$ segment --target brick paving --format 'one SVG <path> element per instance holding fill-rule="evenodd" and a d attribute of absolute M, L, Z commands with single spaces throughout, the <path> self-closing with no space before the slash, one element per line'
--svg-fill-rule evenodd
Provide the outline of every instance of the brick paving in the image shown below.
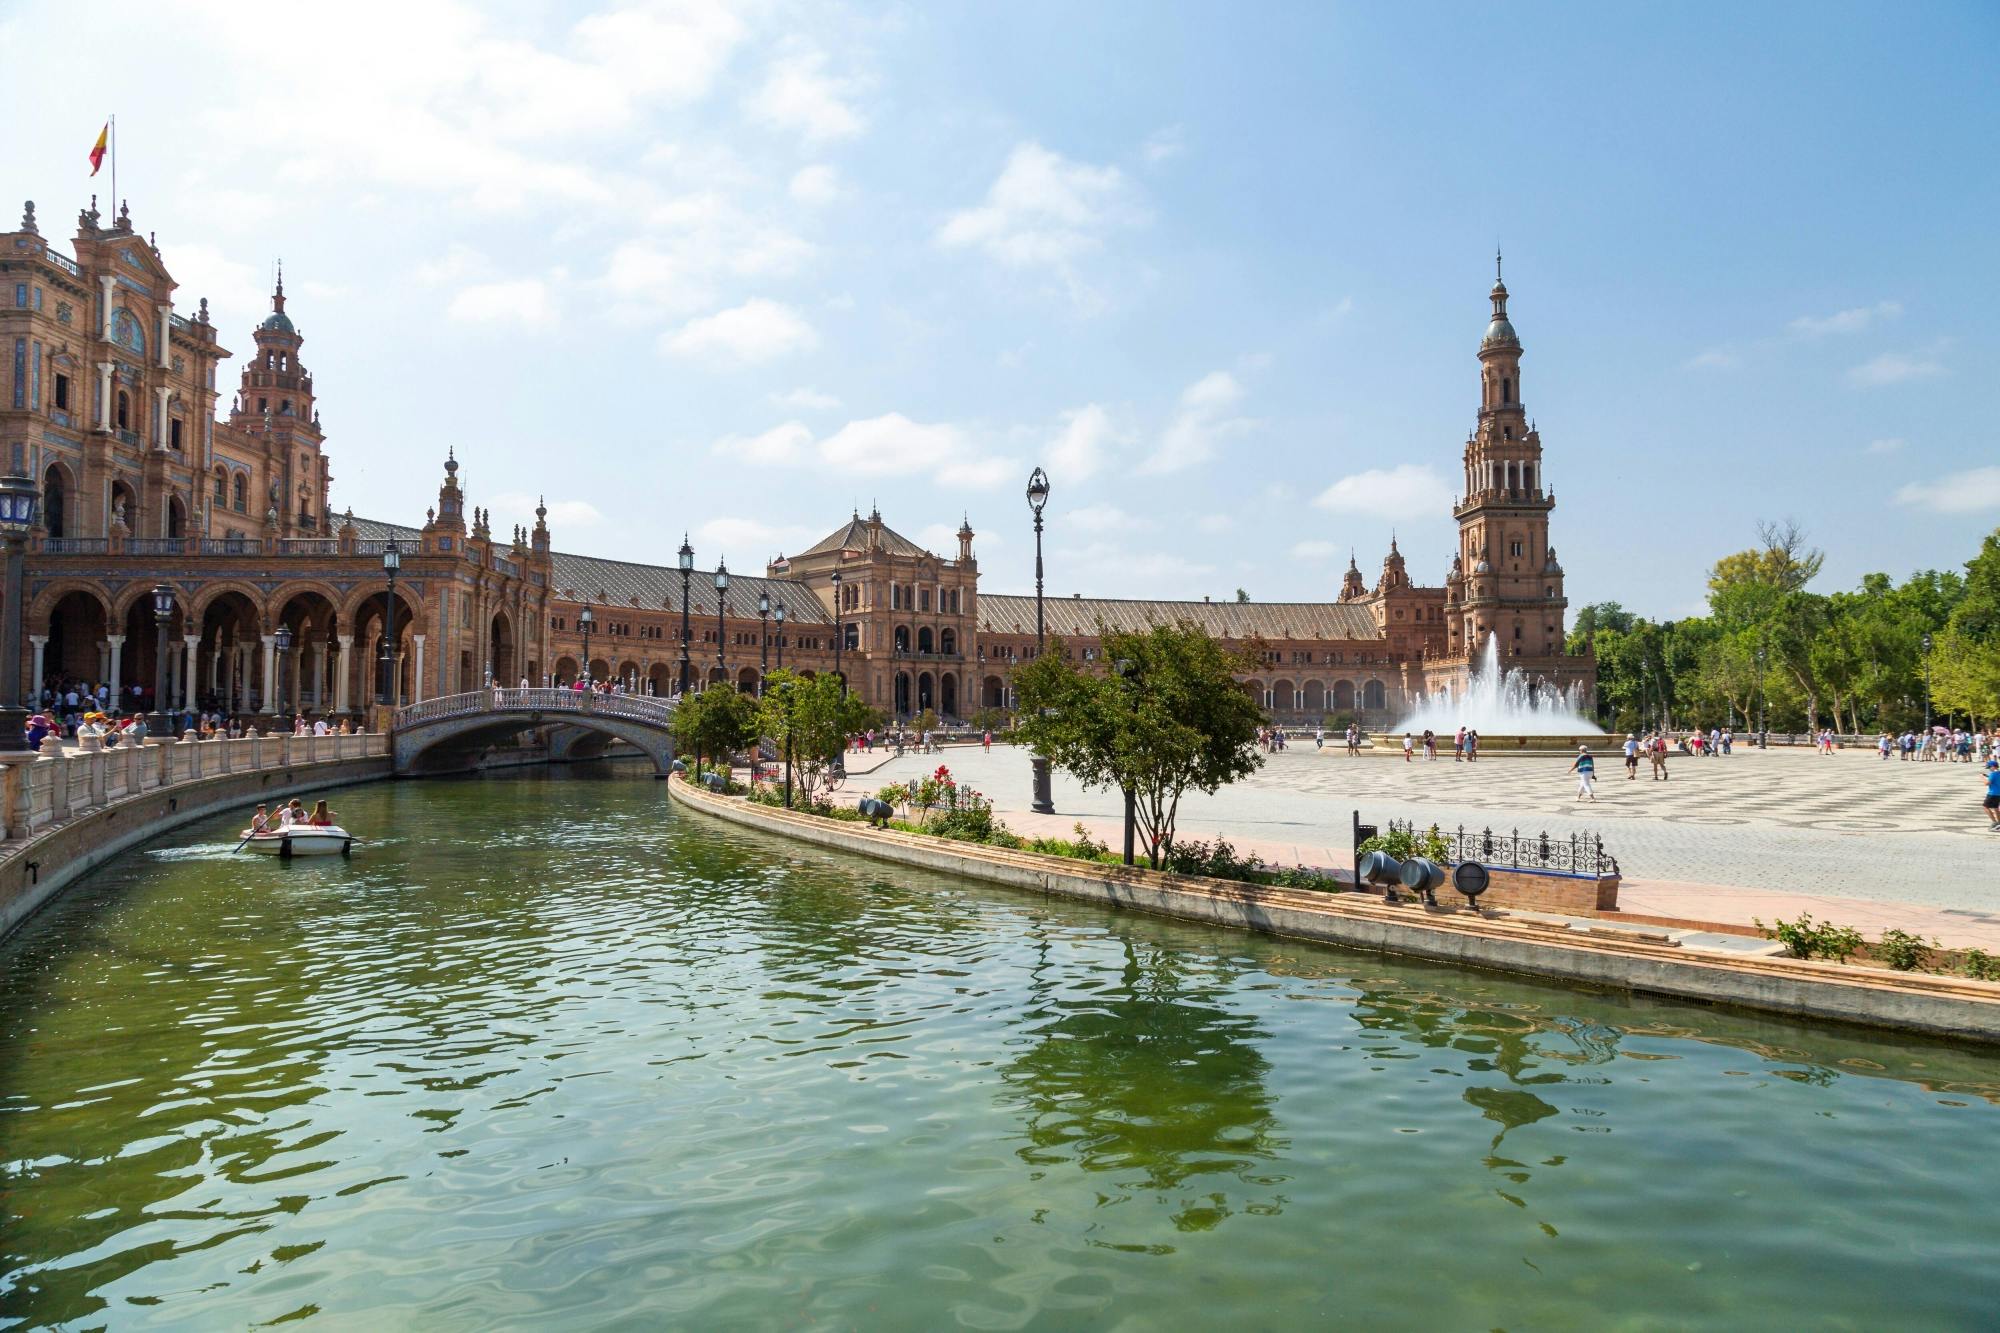
<path fill-rule="evenodd" d="M 1624 912 L 1739 925 L 1801 911 L 1859 926 L 1871 935 L 1891 925 L 1935 936 L 1949 946 L 2000 949 L 2000 834 L 1987 832 L 1978 765 L 1883 762 L 1870 753 L 1846 750 L 1829 757 L 1803 750 L 1739 751 L 1726 758 L 1673 760 L 1667 781 L 1627 780 L 1616 752 L 1599 754 L 1598 801 L 1578 803 L 1561 758 L 1489 758 L 1470 764 L 1366 754 L 1351 759 L 1335 744 L 1316 752 L 1308 741 L 1269 758 L 1259 773 L 1210 797 L 1195 793 L 1184 804 L 1178 830 L 1183 837 L 1227 836 L 1240 849 L 1280 864 L 1345 865 L 1351 810 L 1378 824 L 1393 818 L 1528 833 L 1600 833 L 1625 874 L 1619 902 Z M 1116 792 L 1086 792 L 1060 773 L 1054 775 L 1055 817 L 1031 814 L 1027 757 L 1000 745 L 991 755 L 955 746 L 942 756 L 856 761 L 847 795 L 928 771 L 942 761 L 991 797 L 1010 827 L 1028 834 L 1065 833 L 1079 820 L 1116 845 L 1122 804 Z"/>

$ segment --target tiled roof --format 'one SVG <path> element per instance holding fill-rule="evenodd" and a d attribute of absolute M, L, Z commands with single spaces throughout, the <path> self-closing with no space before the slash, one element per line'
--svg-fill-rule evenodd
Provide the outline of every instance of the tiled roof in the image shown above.
<path fill-rule="evenodd" d="M 678 568 L 552 552 L 552 594 L 562 601 L 588 601 L 611 608 L 631 607 L 636 596 L 640 608 L 679 610 L 681 581 Z M 726 595 L 727 613 L 734 618 L 756 618 L 758 593 L 767 591 L 774 608 L 780 601 L 786 606 L 787 624 L 832 624 L 832 617 L 817 596 L 803 583 L 732 573 Z M 690 616 L 715 615 L 714 571 L 697 569 L 689 577 Z M 360 540 L 415 540 L 421 536 L 421 529 L 356 517 L 353 521 Z"/>
<path fill-rule="evenodd" d="M 857 513 L 849 523 L 796 555 L 807 556 L 842 550 L 869 550 L 869 520 L 862 520 Z M 890 554 L 912 556 L 928 554 L 922 547 L 883 525 L 881 530 L 883 549 Z"/>
<path fill-rule="evenodd" d="M 1113 630 L 1142 631 L 1152 626 L 1191 620 L 1216 637 L 1240 640 L 1258 636 L 1273 641 L 1297 639 L 1330 640 L 1373 640 L 1383 637 L 1370 611 L 1362 605 L 1342 603 L 1225 603 L 1085 598 L 1045 598 L 1044 615 L 1047 633 L 1067 638 L 1095 637 L 1101 624 Z M 1035 627 L 1035 599 L 1031 596 L 980 593 L 977 599 L 979 634 L 1032 634 Z"/>

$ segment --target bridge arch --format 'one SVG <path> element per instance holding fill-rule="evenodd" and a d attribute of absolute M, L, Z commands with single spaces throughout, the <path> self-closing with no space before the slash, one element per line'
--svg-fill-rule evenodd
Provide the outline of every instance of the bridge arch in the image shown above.
<path fill-rule="evenodd" d="M 633 695 L 604 696 L 556 688 L 493 688 L 440 697 L 402 708 L 396 715 L 392 745 L 395 769 L 399 774 L 450 771 L 472 767 L 485 751 L 527 731 L 547 728 L 563 744 L 550 747 L 567 753 L 581 733 L 625 741 L 649 757 L 660 775 L 670 772 L 675 755 L 671 726 L 672 706 L 665 700 Z"/>

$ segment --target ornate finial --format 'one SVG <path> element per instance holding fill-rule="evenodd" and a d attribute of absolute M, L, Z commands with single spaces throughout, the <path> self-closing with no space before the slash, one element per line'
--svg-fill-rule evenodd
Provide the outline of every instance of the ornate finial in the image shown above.
<path fill-rule="evenodd" d="M 156 231 L 149 231 L 148 239 L 149 241 L 149 247 L 157 256 L 158 250 L 157 239 L 157 235 Z"/>
<path fill-rule="evenodd" d="M 445 467 L 448 482 L 455 482 L 455 475 L 458 469 L 458 465 L 455 458 L 455 447 L 448 446 L 448 455 Z"/>
<path fill-rule="evenodd" d="M 1499 247 L 1496 246 L 1496 284 L 1502 283 L 1502 253 Z"/>
<path fill-rule="evenodd" d="M 202 324 L 208 324 L 210 321 L 207 297 L 200 298 L 199 305 L 198 322 Z"/>
<path fill-rule="evenodd" d="M 545 520 L 547 513 L 545 496 L 538 496 L 538 503 L 534 512 L 539 523 Z"/>
<path fill-rule="evenodd" d="M 121 200 L 117 226 L 119 230 L 130 231 L 129 201 Z"/>
<path fill-rule="evenodd" d="M 21 226 L 21 231 L 32 234 L 39 234 L 35 214 L 35 203 L 31 200 L 26 200 L 24 204 L 24 211 Z"/>

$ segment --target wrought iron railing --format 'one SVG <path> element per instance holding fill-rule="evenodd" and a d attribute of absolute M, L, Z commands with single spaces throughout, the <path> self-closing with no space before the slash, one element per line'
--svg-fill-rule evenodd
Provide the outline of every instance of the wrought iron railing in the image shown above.
<path fill-rule="evenodd" d="M 1601 835 L 1590 833 L 1550 836 L 1546 831 L 1524 835 L 1516 828 L 1504 833 L 1488 828 L 1469 830 L 1462 825 L 1450 831 L 1433 825 L 1422 831 L 1411 821 L 1389 820 L 1388 829 L 1410 833 L 1433 832 L 1443 839 L 1452 862 L 1476 861 L 1486 865 L 1584 875 L 1619 875 L 1618 860 L 1605 851 Z"/>
<path fill-rule="evenodd" d="M 400 728 L 459 717 L 493 713 L 571 713 L 624 718 L 663 727 L 670 725 L 674 706 L 670 700 L 653 696 L 599 693 L 560 688 L 530 688 L 494 687 L 429 699 L 397 709 L 395 725 Z"/>
<path fill-rule="evenodd" d="M 81 276 L 81 268 L 78 262 L 51 248 L 45 251 L 46 258 L 52 263 L 73 276 Z"/>
<path fill-rule="evenodd" d="M 128 538 L 125 543 L 126 554 L 159 556 L 166 555 L 182 555 L 186 548 L 186 538 Z"/>
<path fill-rule="evenodd" d="M 90 555 L 107 553 L 109 544 L 107 538 L 84 538 L 52 537 L 44 540 L 41 548 L 44 553 L 53 554 Z"/>
<path fill-rule="evenodd" d="M 356 542 L 357 554 L 378 556 L 384 553 L 393 542 L 402 553 L 414 553 L 418 544 L 415 539 L 361 539 Z"/>
<path fill-rule="evenodd" d="M 261 538 L 226 537 L 200 539 L 199 553 L 205 555 L 261 555 L 263 542 Z"/>
<path fill-rule="evenodd" d="M 277 543 L 279 555 L 330 556 L 339 555 L 339 542 L 337 538 L 280 538 Z"/>

